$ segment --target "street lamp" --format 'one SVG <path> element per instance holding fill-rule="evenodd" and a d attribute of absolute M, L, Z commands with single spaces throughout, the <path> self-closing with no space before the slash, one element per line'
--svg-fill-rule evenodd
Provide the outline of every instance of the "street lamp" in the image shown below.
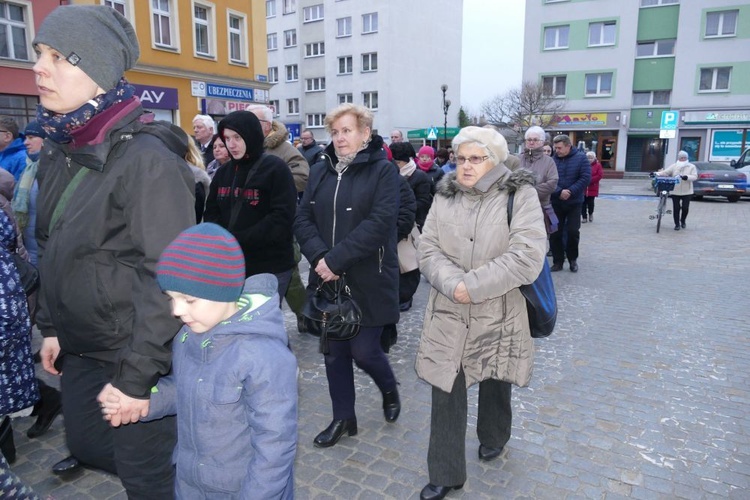
<path fill-rule="evenodd" d="M 441 86 L 442 94 L 442 98 L 444 117 L 444 141 L 447 141 L 447 118 L 448 110 L 451 104 L 451 100 L 446 100 L 446 94 L 448 87 L 445 83 Z"/>

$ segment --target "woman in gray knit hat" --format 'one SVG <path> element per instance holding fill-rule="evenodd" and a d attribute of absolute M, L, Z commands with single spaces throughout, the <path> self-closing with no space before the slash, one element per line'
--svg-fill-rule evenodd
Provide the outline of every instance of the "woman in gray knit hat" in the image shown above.
<path fill-rule="evenodd" d="M 64 473 L 79 462 L 117 474 L 130 498 L 170 499 L 174 491 L 174 469 L 170 461 L 177 434 L 173 417 L 146 423 L 138 422 L 148 411 L 150 393 L 158 378 L 169 371 L 171 360 L 170 342 L 180 327 L 155 279 L 155 266 L 161 252 L 181 231 L 195 223 L 193 177 L 184 159 L 167 145 L 180 142 L 169 129 L 148 116 L 123 75 L 139 58 L 138 40 L 130 22 L 110 7 L 95 5 L 58 6 L 43 22 L 32 44 L 39 57 L 33 68 L 40 97 L 37 118 L 48 137 L 39 166 L 39 190 L 36 234 L 40 249 L 41 283 L 37 323 L 45 339 L 40 353 L 45 371 L 61 375 L 63 410 L 67 444 L 74 457 L 52 467 L 55 472 Z M 100 393 L 118 396 L 122 404 L 117 423 L 130 424 L 114 428 L 102 419 L 96 399 Z"/>

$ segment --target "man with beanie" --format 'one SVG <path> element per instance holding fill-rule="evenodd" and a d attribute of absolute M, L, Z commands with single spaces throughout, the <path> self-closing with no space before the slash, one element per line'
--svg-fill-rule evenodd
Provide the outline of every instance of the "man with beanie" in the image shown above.
<path fill-rule="evenodd" d="M 183 231 L 163 252 L 157 265 L 157 279 L 161 288 L 170 298 L 173 314 L 184 323 L 173 344 L 173 371 L 161 379 L 152 392 L 145 422 L 176 414 L 179 438 L 175 452 L 176 476 L 175 497 L 182 498 L 290 499 L 294 497 L 293 467 L 297 438 L 297 362 L 289 349 L 282 313 L 278 307 L 277 282 L 272 274 L 257 274 L 245 280 L 245 257 L 234 236 L 216 224 L 203 223 Z M 103 393 L 99 398 L 105 418 L 112 421 L 119 411 L 119 397 Z"/>
<path fill-rule="evenodd" d="M 38 56 L 33 68 L 40 99 L 36 120 L 47 135 L 38 173 L 39 188 L 36 235 L 39 247 L 41 281 L 37 324 L 44 338 L 40 354 L 45 371 L 60 375 L 66 440 L 73 457 L 52 468 L 62 474 L 80 462 L 118 475 L 129 498 L 170 499 L 174 493 L 174 469 L 170 460 L 177 434 L 173 416 L 147 423 L 138 422 L 148 409 L 151 390 L 160 376 L 167 375 L 171 366 L 171 342 L 180 327 L 156 281 L 156 262 L 163 249 L 184 229 L 194 224 L 194 179 L 185 161 L 168 146 L 170 130 L 149 119 L 123 74 L 135 65 L 139 55 L 138 41 L 132 25 L 114 9 L 101 5 L 70 5 L 57 7 L 44 19 L 32 44 Z M 119 412 L 112 423 L 130 423 L 115 429 L 102 419 L 95 397 L 106 387 L 119 398 Z"/>
<path fill-rule="evenodd" d="M 260 122 L 256 115 L 248 111 L 235 111 L 226 116 L 219 124 L 219 132 L 232 158 L 229 163 L 217 171 L 212 181 L 204 214 L 204 221 L 216 223 L 228 230 L 238 241 L 245 256 L 246 276 L 267 273 L 274 274 L 278 281 L 279 297 L 285 296 L 296 263 L 294 259 L 292 226 L 296 209 L 297 192 L 290 169 L 281 158 L 263 152 L 264 137 Z"/>
<path fill-rule="evenodd" d="M 18 182 L 26 164 L 26 154 L 23 137 L 19 136 L 19 129 L 18 125 L 14 119 L 8 116 L 0 116 L 0 167 L 8 171 L 14 176 L 15 182 Z"/>
<path fill-rule="evenodd" d="M 553 259 L 553 264 L 550 270 L 556 272 L 562 270 L 566 256 L 568 258 L 570 272 L 578 272 L 578 263 L 581 219 L 580 215 L 584 198 L 585 189 L 589 184 L 591 176 L 591 167 L 584 152 L 573 146 L 568 135 L 556 135 L 553 140 L 553 146 L 555 154 L 553 159 L 557 167 L 558 175 L 558 181 L 557 186 L 551 195 L 551 203 L 559 222 L 559 230 L 550 235 L 550 247 Z"/>

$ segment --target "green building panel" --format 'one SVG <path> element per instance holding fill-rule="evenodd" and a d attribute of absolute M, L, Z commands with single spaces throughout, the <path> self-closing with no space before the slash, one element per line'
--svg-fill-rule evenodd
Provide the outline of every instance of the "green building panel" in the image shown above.
<path fill-rule="evenodd" d="M 661 124 L 661 116 L 663 111 L 668 111 L 670 108 L 633 108 L 630 113 L 630 122 L 629 127 L 633 129 L 659 129 Z"/>
<path fill-rule="evenodd" d="M 610 98 L 616 95 L 617 70 L 613 68 L 602 68 L 602 69 L 582 71 L 571 71 L 566 73 L 566 98 L 569 100 L 578 100 L 589 99 L 593 100 Z M 612 81 L 612 91 L 610 96 L 602 97 L 589 97 L 585 96 L 585 75 L 589 73 L 607 73 L 610 72 L 613 74 Z M 554 74 L 558 73 L 550 73 Z"/>
<path fill-rule="evenodd" d="M 712 12 L 730 10 L 739 10 L 738 20 L 737 18 L 736 38 L 743 39 L 750 38 L 750 4 L 745 4 L 743 5 L 712 7 L 703 9 L 702 14 L 700 36 L 702 40 L 709 41 L 714 40 L 712 37 L 706 38 L 704 36 L 706 24 L 706 19 L 707 13 Z M 726 40 L 725 36 L 724 37 L 715 38 L 715 40 Z"/>
<path fill-rule="evenodd" d="M 679 14 L 679 4 L 652 8 L 643 8 L 639 10 L 637 41 L 646 41 L 677 38 Z"/>
<path fill-rule="evenodd" d="M 633 91 L 668 90 L 673 88 L 675 62 L 675 57 L 663 57 L 659 58 L 636 59 L 634 67 Z"/>

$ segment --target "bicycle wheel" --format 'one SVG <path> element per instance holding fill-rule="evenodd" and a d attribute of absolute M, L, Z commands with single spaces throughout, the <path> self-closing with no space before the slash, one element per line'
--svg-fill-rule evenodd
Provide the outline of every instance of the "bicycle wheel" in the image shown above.
<path fill-rule="evenodd" d="M 662 217 L 665 211 L 666 201 L 667 197 L 665 193 L 660 194 L 660 198 L 657 210 L 657 223 L 656 232 L 659 234 Z"/>

